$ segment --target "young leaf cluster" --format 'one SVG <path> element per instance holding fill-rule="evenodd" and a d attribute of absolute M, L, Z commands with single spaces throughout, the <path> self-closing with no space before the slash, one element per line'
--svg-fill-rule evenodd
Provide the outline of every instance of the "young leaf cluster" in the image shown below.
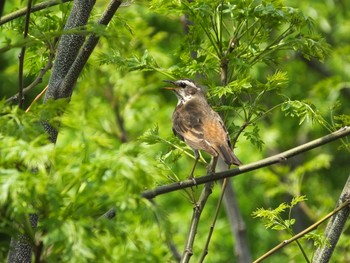
<path fill-rule="evenodd" d="M 298 196 L 293 198 L 291 202 L 289 204 L 285 203 L 281 203 L 278 207 L 272 210 L 273 209 L 268 209 L 260 208 L 253 212 L 252 216 L 256 218 L 261 218 L 265 227 L 268 229 L 279 230 L 277 231 L 286 230 L 289 232 L 293 232 L 292 227 L 295 223 L 295 219 L 291 218 L 291 212 L 292 210 L 297 204 L 306 200 L 306 196 Z M 282 215 L 285 212 L 287 212 L 288 216 L 285 220 Z"/>
<path fill-rule="evenodd" d="M 291 218 L 291 213 L 293 208 L 301 202 L 307 201 L 306 196 L 295 196 L 289 204 L 285 203 L 280 204 L 277 208 L 273 209 L 269 209 L 267 210 L 262 208 L 258 209 L 252 213 L 253 217 L 257 218 L 261 218 L 266 228 L 275 230 L 280 231 L 286 231 L 292 238 L 294 234 L 293 226 L 296 221 L 294 218 Z M 319 234 L 315 233 L 308 233 L 301 238 L 304 240 L 312 240 L 315 247 L 319 247 L 324 246 L 328 246 L 329 244 L 328 240 L 323 236 Z M 310 262 L 304 248 L 298 240 L 295 240 L 304 257 L 307 262 Z M 285 220 L 281 214 L 287 213 L 288 215 Z"/>

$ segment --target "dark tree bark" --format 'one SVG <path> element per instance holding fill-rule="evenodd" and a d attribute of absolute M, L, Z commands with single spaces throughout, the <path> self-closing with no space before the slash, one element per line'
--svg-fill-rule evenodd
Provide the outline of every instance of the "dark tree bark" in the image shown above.
<path fill-rule="evenodd" d="M 333 252 L 335 250 L 337 243 L 344 228 L 345 224 L 349 217 L 350 213 L 350 207 L 348 206 L 340 211 L 330 219 L 328 223 L 325 231 L 325 235 L 329 242 L 329 246 L 325 246 L 321 247 L 316 250 L 315 255 L 312 262 L 315 263 L 324 263 L 329 262 Z M 347 181 L 340 196 L 336 207 L 350 198 L 350 175 Z"/>
<path fill-rule="evenodd" d="M 73 63 L 80 48 L 84 42 L 84 36 L 78 35 L 63 35 L 60 42 L 57 56 L 49 83 L 49 88 L 45 98 L 45 102 L 50 98 L 58 98 L 69 97 L 72 93 L 62 93 L 59 89 L 59 85 Z M 25 234 L 12 237 L 10 245 L 10 249 L 8 257 L 8 263 L 17 263 L 21 262 L 26 263 L 31 262 L 33 246 L 33 242 L 28 235 Z M 86 25 L 92 9 L 96 0 L 75 0 L 71 12 L 66 25 L 64 29 L 70 29 Z M 31 214 L 29 217 L 30 227 L 35 229 L 38 221 L 39 215 L 35 214 Z M 57 137 L 57 132 L 50 125 L 44 124 L 48 131 L 53 142 L 55 142 Z"/>
<path fill-rule="evenodd" d="M 8 262 L 11 263 L 24 263 L 31 262 L 32 252 L 32 243 L 28 235 L 25 235 L 19 234 L 14 237 L 12 237 L 10 245 L 10 250 L 8 256 Z M 38 216 L 35 214 L 30 214 L 29 217 L 30 227 L 35 228 L 36 228 L 38 220 Z"/>
<path fill-rule="evenodd" d="M 54 63 L 52 73 L 49 82 L 47 91 L 44 100 L 45 104 L 50 99 L 70 98 L 75 82 L 68 84 L 70 84 L 69 88 L 62 88 L 61 84 L 71 68 L 85 40 L 85 36 L 77 34 L 62 35 L 58 48 L 56 59 Z M 75 0 L 70 15 L 64 29 L 78 28 L 86 25 L 92 9 L 95 3 L 95 0 Z M 57 139 L 58 130 L 44 120 L 43 124 L 50 137 L 50 140 L 55 143 Z"/>
<path fill-rule="evenodd" d="M 231 229 L 232 235 L 235 239 L 235 248 L 234 253 L 236 256 L 237 262 L 242 263 L 247 263 L 252 261 L 250 250 L 248 244 L 249 244 L 246 233 L 246 226 L 240 211 L 237 200 L 235 191 L 230 178 L 228 178 L 228 184 L 227 184 L 224 196 L 224 202 L 225 208 Z"/>
<path fill-rule="evenodd" d="M 76 58 L 79 51 L 85 40 L 85 36 L 77 34 L 69 34 L 62 36 L 59 44 L 56 58 L 53 67 L 52 73 L 49 82 L 47 91 L 45 97 L 45 102 L 51 98 L 55 99 L 62 98 L 66 98 L 70 97 L 73 89 L 63 91 L 60 87 L 61 83 L 67 74 L 72 65 Z M 66 30 L 70 29 L 77 28 L 84 26 L 87 22 L 95 2 L 95 0 L 78 0 L 74 1 L 70 15 L 64 29 Z"/>
<path fill-rule="evenodd" d="M 54 66 L 52 75 L 50 79 L 47 92 L 44 100 L 45 104 L 50 99 L 70 98 L 74 88 L 74 86 L 84 67 L 88 59 L 99 41 L 99 35 L 93 34 L 88 37 L 84 44 L 84 38 L 81 36 L 77 36 L 73 35 L 75 40 L 69 37 L 61 40 L 61 43 L 59 47 L 59 58 L 56 59 Z M 111 0 L 107 8 L 98 21 L 99 24 L 104 25 L 108 25 L 121 4 L 123 0 Z M 58 130 L 47 123 L 43 124 L 53 142 L 55 142 L 57 138 Z M 71 21 L 66 22 L 69 26 L 77 20 L 74 17 Z M 93 5 L 94 1 L 91 0 L 90 4 Z M 83 7 L 82 11 L 88 12 Z M 81 15 L 82 19 L 86 16 Z"/>

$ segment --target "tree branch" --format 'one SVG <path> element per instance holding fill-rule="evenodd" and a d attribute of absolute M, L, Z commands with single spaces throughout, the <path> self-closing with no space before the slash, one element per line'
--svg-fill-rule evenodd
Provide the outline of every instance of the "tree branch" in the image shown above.
<path fill-rule="evenodd" d="M 256 260 L 252 263 L 256 263 L 260 262 L 280 249 L 285 246 L 302 237 L 306 234 L 312 231 L 318 227 L 320 225 L 331 217 L 338 214 L 339 211 L 342 211 L 347 210 L 349 214 L 350 206 L 349 208 L 350 200 L 346 200 L 345 202 L 340 205 L 334 210 L 315 223 L 311 225 L 311 226 L 300 232 L 291 238 L 287 240 L 284 241 L 277 246 L 272 249 Z M 329 262 L 327 261 L 317 261 L 317 260 L 313 262 Z"/>
<path fill-rule="evenodd" d="M 19 87 L 18 91 L 19 97 L 18 104 L 19 108 L 22 108 L 23 104 L 23 99 L 24 101 L 23 94 L 23 72 L 24 64 L 25 50 L 26 50 L 25 46 L 21 48 L 21 51 L 19 57 L 19 72 L 18 70 L 19 78 Z M 28 35 L 29 29 L 30 16 L 31 10 L 32 0 L 28 0 L 26 16 L 25 25 L 24 29 L 23 38 L 26 39 Z"/>
<path fill-rule="evenodd" d="M 47 91 L 44 98 L 44 104 L 50 99 L 69 98 L 70 94 L 63 94 L 59 88 L 61 83 L 62 83 L 78 54 L 80 49 L 84 42 L 85 36 L 74 34 L 70 34 L 66 35 L 62 35 L 58 46 L 58 50 L 49 81 Z M 66 30 L 84 26 L 87 22 L 96 0 L 90 0 L 86 1 L 82 0 L 75 0 L 72 7 L 69 17 L 64 28 Z M 46 122 L 43 122 L 43 126 L 49 135 L 52 142 L 56 142 L 58 131 L 51 125 Z"/>
<path fill-rule="evenodd" d="M 23 95 L 27 94 L 28 92 L 38 84 L 42 82 L 43 77 L 47 71 L 51 69 L 52 68 L 53 60 L 55 56 L 55 52 L 54 48 L 50 48 L 50 52 L 49 56 L 48 61 L 45 67 L 40 69 L 40 71 L 38 75 L 34 81 L 25 88 L 23 90 Z M 18 100 L 19 97 L 19 93 L 17 93 L 6 100 L 6 103 L 11 103 Z M 55 38 L 55 40 L 52 46 L 55 46 L 57 41 L 58 41 L 58 38 Z"/>
<path fill-rule="evenodd" d="M 61 95 L 64 95 L 70 97 L 73 90 L 73 86 L 78 78 L 81 72 L 87 61 L 94 49 L 97 44 L 100 37 L 96 34 L 92 34 L 87 40 L 84 45 L 81 49 L 79 53 L 59 87 Z M 98 24 L 104 25 L 108 25 L 108 24 L 121 4 L 123 0 L 112 0 L 108 7 L 99 20 Z"/>
<path fill-rule="evenodd" d="M 247 238 L 246 229 L 246 225 L 242 216 L 239 209 L 238 202 L 234 187 L 231 178 L 227 178 L 227 185 L 224 196 L 224 203 L 231 230 L 235 238 L 234 242 L 235 248 L 234 254 L 236 255 L 237 262 L 252 262 L 250 249 L 248 245 L 249 243 Z"/>
<path fill-rule="evenodd" d="M 30 235 L 34 233 L 29 233 L 31 234 L 15 234 L 17 235 L 11 237 L 10 247 L 7 260 L 8 263 L 29 262 L 31 262 L 33 240 L 32 239 L 34 235 Z M 38 214 L 30 214 L 28 219 L 23 221 L 25 221 L 24 226 L 27 222 L 27 227 L 23 226 L 30 232 L 34 231 L 32 230 L 37 227 L 38 218 Z"/>
<path fill-rule="evenodd" d="M 31 262 L 33 245 L 33 239 L 31 231 L 36 227 L 38 219 L 38 214 L 31 214 L 29 218 L 30 227 L 25 228 L 25 233 L 18 236 L 14 236 L 11 238 L 10 249 L 8 257 L 8 263 L 17 262 Z M 68 35 L 62 37 L 60 44 L 61 50 L 59 50 L 59 58 L 55 61 L 56 69 L 51 76 L 50 81 L 53 75 L 57 79 L 57 75 L 63 78 L 61 69 L 66 69 L 67 60 L 70 67 L 69 61 L 73 62 L 76 54 L 84 40 L 84 36 Z M 86 24 L 95 1 L 75 0 L 68 20 L 65 28 L 69 28 L 81 25 Z M 26 22 L 24 37 L 28 34 L 30 8 L 32 0 L 28 0 L 28 4 Z M 23 63 L 24 53 L 25 47 L 23 47 L 21 53 L 20 60 Z M 21 87 L 19 93 L 19 102 L 21 102 L 23 96 Z M 21 65 L 20 67 L 19 73 L 20 79 L 20 87 L 21 85 Z M 56 137 L 51 137 L 52 141 L 56 142 L 57 132 Z M 63 44 L 62 40 L 70 40 L 64 44 Z M 48 130 L 49 134 L 52 136 L 52 133 Z M 69 56 L 73 54 L 73 58 Z M 45 124 L 45 128 L 49 127 Z M 68 52 L 68 55 L 63 53 Z M 61 81 L 59 78 L 59 84 Z M 23 69 L 23 64 L 22 65 L 22 71 Z"/>
<path fill-rule="evenodd" d="M 52 6 L 67 2 L 68 2 L 73 0 L 50 0 L 48 1 L 42 2 L 32 6 L 31 11 L 32 13 Z M 26 14 L 28 9 L 27 8 L 23 8 L 4 16 L 1 18 L 0 19 L 0 26 L 8 22 L 25 15 Z"/>
<path fill-rule="evenodd" d="M 218 216 L 220 211 L 221 206 L 227 183 L 227 179 L 224 179 L 222 186 L 222 189 L 220 197 L 216 207 L 213 220 L 211 225 L 209 231 L 206 242 L 200 257 L 199 262 L 203 262 L 208 253 L 209 249 L 210 239 L 211 241 L 212 233 L 214 232 L 214 228 L 217 221 Z M 223 162 L 220 157 L 219 162 Z M 228 168 L 224 169 L 227 170 L 227 169 Z"/>
<path fill-rule="evenodd" d="M 19 235 L 11 237 L 10 246 L 10 250 L 8 256 L 8 263 L 17 262 L 31 262 L 31 256 L 32 246 L 30 241 L 30 237 L 26 234 L 19 234 Z M 25 51 L 25 47 L 22 47 L 19 57 L 19 90 L 18 95 L 19 93 L 19 98 L 18 105 L 21 109 L 23 105 L 23 74 Z M 31 4 L 32 6 L 32 0 L 28 0 L 26 16 L 24 31 L 23 35 L 24 39 L 27 38 L 29 30 L 30 14 Z M 28 227 L 30 232 L 32 229 L 37 227 L 38 216 L 35 214 L 31 214 L 28 219 L 30 224 Z"/>
<path fill-rule="evenodd" d="M 195 205 L 191 221 L 190 228 L 187 239 L 185 247 L 180 263 L 185 263 L 189 262 L 190 259 L 193 254 L 193 246 L 196 234 L 197 234 L 197 230 L 201 214 L 208 199 L 210 194 L 212 193 L 212 188 L 214 184 L 213 182 L 208 182 L 210 183 L 205 184 L 204 188 L 198 201 Z"/>
<path fill-rule="evenodd" d="M 84 42 L 85 36 L 74 34 L 67 35 L 62 36 L 58 47 L 58 51 L 49 82 L 48 89 L 44 101 L 46 101 L 51 98 L 55 99 L 62 98 L 68 98 L 70 94 L 65 94 L 59 89 L 60 85 L 65 78 L 69 71 L 78 54 L 80 49 Z M 84 1 L 82 0 L 75 0 L 72 7 L 68 20 L 64 28 L 65 30 L 80 27 L 86 25 L 92 9 L 95 3 L 95 0 Z"/>
<path fill-rule="evenodd" d="M 315 255 L 312 262 L 323 263 L 329 262 L 329 261 L 336 246 L 346 222 L 349 217 L 350 213 L 350 206 L 346 206 L 345 208 L 331 218 L 331 219 L 328 223 L 325 231 L 325 235 L 329 242 L 330 246 L 325 246 L 321 247 L 316 250 Z M 338 207 L 344 200 L 348 200 L 342 205 L 342 206 L 346 204 L 346 202 L 349 204 L 350 192 L 350 175 L 347 181 L 339 198 L 337 205 Z"/>
<path fill-rule="evenodd" d="M 195 178 L 195 182 L 192 180 L 186 180 L 165 185 L 156 188 L 151 190 L 144 191 L 141 193 L 144 198 L 150 199 L 162 194 L 175 191 L 181 189 L 187 188 L 196 185 L 204 184 L 209 182 L 235 176 L 267 166 L 285 161 L 289 158 L 299 154 L 310 150 L 339 139 L 349 135 L 350 133 L 350 127 L 344 127 L 336 131 L 318 139 L 312 141 L 296 147 L 281 153 L 261 160 L 253 163 L 248 164 L 223 172 L 217 173 L 213 176 L 209 175 Z"/>
<path fill-rule="evenodd" d="M 61 61 L 58 63 L 58 67 L 61 67 L 61 70 L 57 70 L 57 74 L 50 79 L 49 87 L 44 100 L 45 102 L 51 98 L 55 99 L 64 98 L 70 98 L 74 88 L 74 84 L 75 84 L 87 61 L 94 49 L 98 42 L 99 38 L 96 34 L 92 34 L 86 41 L 83 47 L 80 50 L 80 47 L 84 39 L 83 38 L 80 45 L 80 40 L 75 40 L 78 42 L 74 42 L 75 48 L 72 49 L 70 53 L 74 52 L 73 57 L 62 56 Z M 108 25 L 108 24 L 121 4 L 123 0 L 111 0 L 108 7 L 102 15 L 98 22 L 99 24 L 104 25 Z M 57 137 L 58 131 L 50 125 L 45 124 L 46 129 L 50 135 L 51 139 L 55 141 Z M 63 43 L 61 46 L 65 51 L 66 49 L 71 50 L 70 46 L 63 46 Z M 70 64 L 62 59 L 69 59 Z M 72 38 L 74 37 L 77 38 L 81 36 L 70 36 Z M 56 62 L 54 66 L 55 69 Z M 69 64 L 69 67 L 66 65 Z"/>

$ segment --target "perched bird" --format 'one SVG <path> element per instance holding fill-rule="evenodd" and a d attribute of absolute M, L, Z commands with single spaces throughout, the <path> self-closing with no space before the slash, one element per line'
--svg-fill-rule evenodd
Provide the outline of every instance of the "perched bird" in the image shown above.
<path fill-rule="evenodd" d="M 214 166 L 219 155 L 228 165 L 233 164 L 238 166 L 242 164 L 238 158 L 236 157 L 231 148 L 230 140 L 227 131 L 221 118 L 209 105 L 206 99 L 203 89 L 195 84 L 192 80 L 186 79 L 181 80 L 173 81 L 165 81 L 173 84 L 173 87 L 166 87 L 165 89 L 174 91 L 178 99 L 178 103 L 173 113 L 172 119 L 173 121 L 173 133 L 177 136 L 193 149 L 195 157 L 195 163 L 189 178 L 193 178 L 193 174 L 199 158 L 199 150 L 203 150 L 205 151 L 214 157 Z"/>

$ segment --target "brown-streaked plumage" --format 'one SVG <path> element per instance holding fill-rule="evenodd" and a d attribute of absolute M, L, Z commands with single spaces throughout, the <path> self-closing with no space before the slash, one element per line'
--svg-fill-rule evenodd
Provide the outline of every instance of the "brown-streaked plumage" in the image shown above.
<path fill-rule="evenodd" d="M 238 166 L 242 164 L 232 151 L 228 134 L 221 117 L 209 106 L 202 88 L 198 86 L 191 80 L 187 79 L 172 81 L 166 81 L 173 84 L 175 87 L 167 87 L 166 89 L 174 91 L 178 99 L 178 103 L 173 114 L 173 133 L 177 136 L 193 149 L 195 156 L 195 164 L 189 177 L 193 177 L 193 173 L 199 158 L 198 150 L 204 150 L 215 158 L 220 157 L 229 165 L 232 164 Z"/>

